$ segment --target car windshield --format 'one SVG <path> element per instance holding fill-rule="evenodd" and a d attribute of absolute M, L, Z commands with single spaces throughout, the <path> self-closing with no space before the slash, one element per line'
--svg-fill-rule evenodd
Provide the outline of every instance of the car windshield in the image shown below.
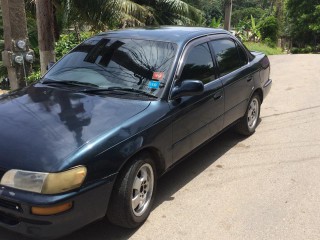
<path fill-rule="evenodd" d="M 56 64 L 49 71 L 44 77 L 43 82 L 51 83 L 56 81 L 63 83 L 69 82 L 72 83 L 77 83 L 77 86 L 83 85 L 85 87 L 91 86 L 92 88 L 121 90 L 122 89 L 144 92 L 159 97 L 172 69 L 177 47 L 175 43 L 156 41 L 130 39 L 98 38 L 93 38 L 86 41 L 77 47 Z"/>

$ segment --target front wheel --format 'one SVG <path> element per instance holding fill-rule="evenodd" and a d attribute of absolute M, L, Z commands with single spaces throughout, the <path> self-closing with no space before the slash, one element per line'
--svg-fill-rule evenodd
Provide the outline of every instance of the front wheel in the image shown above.
<path fill-rule="evenodd" d="M 107 214 L 109 221 L 116 225 L 128 228 L 135 228 L 141 225 L 146 220 L 149 215 L 151 210 L 156 188 L 156 173 L 154 163 L 150 156 L 147 154 L 140 154 L 134 158 L 132 163 L 124 169 L 121 172 L 115 184 L 113 192 L 110 201 Z"/>
<path fill-rule="evenodd" d="M 256 94 L 254 94 L 250 100 L 247 109 L 246 113 L 244 116 L 236 126 L 236 128 L 237 132 L 243 135 L 248 136 L 253 134 L 258 124 L 260 113 L 261 102 L 260 97 Z"/>

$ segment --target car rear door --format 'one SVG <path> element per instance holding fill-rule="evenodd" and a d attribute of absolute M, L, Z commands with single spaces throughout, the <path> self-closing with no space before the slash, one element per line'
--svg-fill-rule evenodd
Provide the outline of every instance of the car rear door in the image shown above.
<path fill-rule="evenodd" d="M 173 161 L 176 161 L 191 151 L 210 138 L 215 134 L 221 130 L 223 122 L 224 102 L 224 95 L 222 83 L 217 77 L 216 72 L 216 67 L 212 57 L 212 53 L 208 44 L 208 38 L 203 38 L 192 42 L 188 45 L 183 54 L 176 75 L 176 80 L 173 84 L 173 87 L 180 82 L 184 80 L 201 80 L 204 84 L 204 90 L 203 94 L 196 96 L 188 96 L 175 100 L 170 101 L 170 106 L 172 111 L 173 121 Z"/>
<path fill-rule="evenodd" d="M 254 88 L 254 78 L 259 77 L 258 72 L 250 67 L 249 61 L 248 57 L 242 48 L 239 42 L 227 35 L 219 35 L 212 38 L 209 44 L 213 51 L 218 66 L 220 79 L 224 87 L 225 97 L 225 112 L 223 128 L 224 128 L 243 116 L 245 114 L 249 99 Z"/>

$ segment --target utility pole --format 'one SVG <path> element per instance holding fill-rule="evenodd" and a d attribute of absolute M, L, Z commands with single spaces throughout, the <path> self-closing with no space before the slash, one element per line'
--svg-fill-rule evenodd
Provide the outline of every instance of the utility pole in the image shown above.
<path fill-rule="evenodd" d="M 1 5 L 3 17 L 4 37 L 5 49 L 2 53 L 3 64 L 7 67 L 8 75 L 10 82 L 10 86 L 12 90 L 20 88 L 26 86 L 26 78 L 30 72 L 32 68 L 32 64 L 34 57 L 34 53 L 29 47 L 25 6 L 24 0 L 1 0 Z"/>
<path fill-rule="evenodd" d="M 231 27 L 231 23 L 232 7 L 232 0 L 225 0 L 225 11 L 224 28 L 225 30 L 230 31 Z"/>
<path fill-rule="evenodd" d="M 41 72 L 42 76 L 47 70 L 48 65 L 56 60 L 54 49 L 54 40 L 55 42 L 54 33 L 54 22 L 53 7 L 52 0 L 36 0 L 36 13 L 37 19 L 38 39 L 40 55 Z"/>

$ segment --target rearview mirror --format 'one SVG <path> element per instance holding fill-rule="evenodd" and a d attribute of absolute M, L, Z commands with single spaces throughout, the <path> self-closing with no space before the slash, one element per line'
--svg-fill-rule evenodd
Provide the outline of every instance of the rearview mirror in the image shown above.
<path fill-rule="evenodd" d="M 202 94 L 204 90 L 204 86 L 202 82 L 203 81 L 195 80 L 183 80 L 179 85 L 174 87 L 171 95 L 171 99 L 177 99 L 184 96 L 193 96 Z"/>

